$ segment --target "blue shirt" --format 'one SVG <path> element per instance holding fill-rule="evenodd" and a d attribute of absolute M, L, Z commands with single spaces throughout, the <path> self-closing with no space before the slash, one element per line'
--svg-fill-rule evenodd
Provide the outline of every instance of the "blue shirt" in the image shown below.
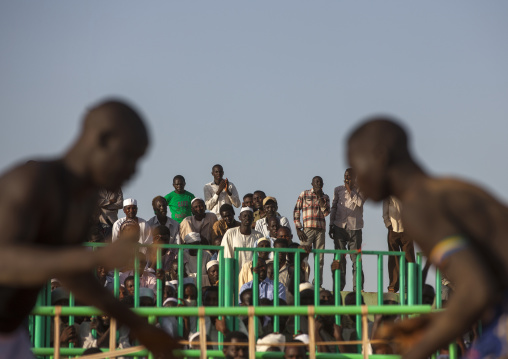
<path fill-rule="evenodd" d="M 259 283 L 259 299 L 263 299 L 266 298 L 273 301 L 274 293 L 274 281 L 267 278 Z M 279 282 L 279 298 L 285 301 L 286 299 L 286 289 L 283 284 Z M 247 289 L 251 289 L 253 286 L 253 281 L 251 281 L 246 283 L 241 287 L 240 292 L 239 299 L 242 292 Z"/>

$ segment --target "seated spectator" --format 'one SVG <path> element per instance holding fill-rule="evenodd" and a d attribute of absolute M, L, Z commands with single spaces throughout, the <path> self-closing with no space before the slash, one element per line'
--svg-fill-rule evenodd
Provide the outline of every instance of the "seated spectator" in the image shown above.
<path fill-rule="evenodd" d="M 160 318 L 160 325 L 163 330 L 167 333 L 173 337 L 178 337 L 178 320 L 176 316 L 164 316 Z M 171 297 L 168 298 L 163 301 L 163 307 L 178 307 L 178 299 Z M 165 287 L 168 288 L 168 286 Z"/>
<path fill-rule="evenodd" d="M 235 220 L 235 214 L 234 210 L 232 206 L 228 204 L 223 204 L 220 209 L 220 214 L 222 218 L 213 224 L 211 236 L 212 242 L 218 239 L 222 240 L 225 232 L 229 229 L 241 226 L 239 222 Z"/>
<path fill-rule="evenodd" d="M 148 288 L 155 292 L 156 289 L 156 276 L 149 270 L 146 267 L 147 262 L 142 253 L 140 251 L 139 260 L 138 275 L 140 278 L 139 286 L 142 287 Z M 126 267 L 120 274 L 120 283 L 123 285 L 127 278 L 134 275 L 134 265 Z"/>
<path fill-rule="evenodd" d="M 167 274 L 167 280 L 171 281 L 176 280 L 174 281 L 178 281 L 179 277 L 179 272 L 178 261 L 176 258 L 171 264 L 169 270 Z M 187 279 L 188 275 L 185 269 L 185 267 L 184 265 L 183 272 L 183 277 Z"/>
<path fill-rule="evenodd" d="M 251 270 L 258 273 L 259 285 L 259 299 L 266 298 L 273 301 L 274 291 L 274 282 L 267 278 L 267 271 L 266 262 L 262 259 L 258 258 L 258 262 L 256 267 Z M 286 290 L 285 286 L 281 283 L 279 283 L 278 292 L 279 290 L 279 298 L 285 301 L 286 299 Z M 249 281 L 243 285 L 240 289 L 240 294 L 246 289 L 252 288 L 253 284 L 253 281 Z"/>
<path fill-rule="evenodd" d="M 253 305 L 252 290 L 253 289 L 246 289 L 240 293 L 240 298 L 239 305 L 242 306 L 251 306 Z"/>
<path fill-rule="evenodd" d="M 263 237 L 262 234 L 252 229 L 251 227 L 253 219 L 252 214 L 252 209 L 248 207 L 244 207 L 241 211 L 239 217 L 241 223 L 239 227 L 229 229 L 225 234 L 222 241 L 221 246 L 224 247 L 224 258 L 235 258 L 234 248 L 239 247 L 253 247 L 257 240 Z M 238 257 L 238 268 L 242 268 L 243 264 L 253 259 L 252 258 L 252 252 L 240 251 Z"/>
<path fill-rule="evenodd" d="M 180 175 L 176 175 L 173 180 L 173 186 L 175 190 L 164 197 L 170 209 L 171 213 L 171 218 L 179 223 L 185 218 L 192 215 L 191 208 L 191 201 L 196 197 L 191 193 L 185 190 L 185 184 L 186 186 L 185 178 Z"/>
<path fill-rule="evenodd" d="M 253 200 L 253 194 L 251 193 L 247 193 L 247 194 L 243 196 L 242 208 L 243 207 L 249 207 L 254 209 Z"/>
<path fill-rule="evenodd" d="M 307 350 L 305 346 L 285 346 L 284 355 L 284 359 L 307 359 Z M 297 341 L 295 337 L 295 340 L 288 341 L 288 343 L 300 343 L 303 341 L 298 340 Z"/>
<path fill-rule="evenodd" d="M 202 243 L 206 245 L 210 243 L 212 230 L 214 223 L 217 222 L 217 216 L 213 213 L 205 213 L 205 202 L 200 198 L 194 198 L 191 203 L 191 208 L 193 216 L 190 216 L 183 219 L 180 225 L 180 237 L 185 238 L 188 234 L 192 232 L 196 232 L 200 234 L 201 239 Z"/>
<path fill-rule="evenodd" d="M 281 225 L 290 228 L 289 220 L 285 217 L 278 216 L 277 213 L 278 206 L 277 205 L 277 200 L 273 197 L 266 197 L 263 201 L 263 207 L 265 215 L 265 218 L 260 219 L 256 221 L 255 230 L 258 231 L 268 238 L 270 237 L 270 232 L 268 227 L 267 218 L 275 216 L 279 219 Z"/>
<path fill-rule="evenodd" d="M 157 268 L 157 251 L 161 251 L 161 270 L 165 272 L 170 270 L 171 263 L 176 259 L 178 252 L 177 248 L 173 250 L 166 248 L 148 248 L 146 258 L 147 256 L 147 266 L 151 271 L 155 273 Z M 170 229 L 163 225 L 160 225 L 152 229 L 153 244 L 169 244 L 170 238 Z"/>
<path fill-rule="evenodd" d="M 251 260 L 243 264 L 239 273 L 239 289 L 246 283 L 253 280 L 252 271 L 252 260 Z M 271 248 L 270 240 L 264 237 L 259 239 L 256 243 L 256 247 L 263 248 Z M 270 252 L 258 252 L 258 257 L 266 261 L 269 259 Z"/>
<path fill-rule="evenodd" d="M 293 236 L 290 229 L 287 227 L 281 226 L 277 231 L 276 238 L 279 239 L 285 239 L 288 243 L 288 245 L 291 245 L 293 243 L 292 240 Z"/>
<path fill-rule="evenodd" d="M 96 276 L 102 286 L 106 286 L 107 282 L 107 273 L 104 266 L 98 266 L 96 269 Z M 53 278 L 52 280 L 52 289 L 53 287 Z"/>
<path fill-rule="evenodd" d="M 123 201 L 123 210 L 126 216 L 126 217 L 118 219 L 114 224 L 113 227 L 112 242 L 116 241 L 119 237 L 121 227 L 124 222 L 128 220 L 136 222 L 139 226 L 139 238 L 138 242 L 141 244 L 152 244 L 152 239 L 150 235 L 150 228 L 144 219 L 137 217 L 138 206 L 137 205 L 137 201 L 130 198 Z M 146 253 L 146 248 L 142 248 L 143 253 Z"/>
<path fill-rule="evenodd" d="M 205 287 L 214 287 L 218 286 L 219 278 L 219 262 L 216 260 L 210 260 L 206 265 L 206 283 L 204 280 L 203 285 Z"/>
<path fill-rule="evenodd" d="M 77 346 L 81 345 L 81 339 L 78 334 L 80 329 L 80 325 L 75 323 L 73 325 L 69 325 L 69 316 L 60 316 L 60 344 L 63 346 L 67 346 L 71 343 Z M 51 293 L 51 306 L 69 306 L 69 292 L 62 287 L 59 287 L 54 289 Z M 54 321 L 51 321 L 51 329 L 50 340 L 53 344 L 54 336 Z"/>
<path fill-rule="evenodd" d="M 90 321 L 83 322 L 80 327 L 80 336 L 82 339 L 82 348 L 109 348 L 110 328 L 110 317 L 104 314 L 94 318 Z M 122 349 L 132 347 L 129 339 L 130 333 L 129 329 L 124 326 L 119 326 L 117 334 L 117 348 Z M 96 331 L 95 335 L 92 334 L 94 329 Z"/>
<path fill-rule="evenodd" d="M 204 186 L 204 196 L 207 209 L 216 215 L 218 219 L 221 219 L 219 211 L 221 206 L 224 204 L 229 204 L 238 208 L 241 204 L 239 198 L 238 192 L 234 184 L 227 179 L 223 179 L 224 172 L 223 167 L 219 164 L 213 166 L 212 171 L 213 181 Z"/>
<path fill-rule="evenodd" d="M 276 333 L 272 333 L 258 339 L 256 347 L 256 352 L 284 352 L 285 345 L 286 339 L 284 335 Z M 277 345 L 273 343 L 278 343 Z"/>
<path fill-rule="evenodd" d="M 160 225 L 165 226 L 169 229 L 169 240 L 168 244 L 181 244 L 180 231 L 180 223 L 175 220 L 168 217 L 167 214 L 167 209 L 168 205 L 164 197 L 158 196 L 153 199 L 152 203 L 152 207 L 156 216 L 150 218 L 147 222 L 151 230 L 152 230 Z"/>
<path fill-rule="evenodd" d="M 52 278 L 51 281 L 51 291 L 55 290 L 57 288 L 61 287 L 61 285 L 60 281 L 56 278 Z"/>
<path fill-rule="evenodd" d="M 219 258 L 219 251 L 217 250 L 209 250 L 209 251 L 212 255 L 212 260 L 218 260 Z M 222 242 L 222 238 L 215 238 L 212 242 L 211 244 L 214 246 L 220 247 Z"/>
<path fill-rule="evenodd" d="M 142 307 L 153 307 L 155 304 L 155 296 L 154 291 L 147 288 L 141 287 L 139 293 L 139 306 Z"/>
<path fill-rule="evenodd" d="M 123 207 L 123 194 L 121 188 L 115 191 L 111 191 L 103 188 L 99 192 L 99 200 L 98 204 L 100 209 L 99 219 L 100 223 L 104 224 L 110 227 L 118 220 L 118 210 Z"/>
<path fill-rule="evenodd" d="M 225 336 L 224 341 L 226 343 L 231 343 L 233 344 L 224 345 L 223 349 L 223 353 L 226 359 L 248 359 L 248 345 L 247 347 L 248 339 L 248 335 L 238 331 L 234 331 L 229 333 Z"/>
<path fill-rule="evenodd" d="M 289 264 L 287 261 L 287 253 L 283 252 L 279 252 L 279 274 L 278 272 L 279 283 L 283 284 L 286 289 L 290 283 L 289 272 Z M 274 243 L 274 247 L 279 249 L 283 248 L 287 248 L 289 247 L 286 240 L 282 239 L 277 239 Z"/>
<path fill-rule="evenodd" d="M 189 249 L 184 251 L 184 257 L 185 269 L 188 275 L 192 277 L 196 277 L 197 273 L 198 265 L 201 265 L 202 271 L 202 275 L 206 275 L 206 265 L 211 259 L 211 255 L 207 250 L 202 250 L 202 260 L 199 264 L 197 260 L 198 249 L 201 243 L 201 239 L 199 233 L 193 232 L 187 234 L 184 240 L 185 244 L 196 246 L 196 249 Z"/>

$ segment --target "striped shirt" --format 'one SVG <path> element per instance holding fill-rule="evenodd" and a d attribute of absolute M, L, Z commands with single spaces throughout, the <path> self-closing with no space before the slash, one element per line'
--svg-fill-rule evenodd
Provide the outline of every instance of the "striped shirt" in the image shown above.
<path fill-rule="evenodd" d="M 324 200 L 324 204 L 322 207 L 319 202 L 320 198 L 315 193 L 313 189 L 302 192 L 299 196 L 294 209 L 294 214 L 293 214 L 295 226 L 298 228 L 302 228 L 302 224 L 300 218 L 300 212 L 302 212 L 303 222 L 303 228 L 326 229 L 326 224 L 325 217 L 329 215 L 330 211 L 330 200 L 328 195 L 324 194 L 320 197 Z"/>

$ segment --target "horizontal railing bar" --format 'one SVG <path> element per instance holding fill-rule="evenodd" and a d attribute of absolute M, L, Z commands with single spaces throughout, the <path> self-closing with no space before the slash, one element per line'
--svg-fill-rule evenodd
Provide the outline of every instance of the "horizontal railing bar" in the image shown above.
<path fill-rule="evenodd" d="M 258 247 L 254 248 L 243 248 L 237 247 L 233 249 L 236 251 L 257 252 L 275 252 L 294 253 L 298 252 L 305 253 L 305 250 L 300 248 L 262 248 Z M 354 250 L 343 250 L 321 249 L 312 249 L 311 253 L 346 254 L 358 254 L 358 251 Z M 404 256 L 405 254 L 404 252 L 386 251 L 361 251 L 362 254 L 371 255 L 381 255 L 400 256 Z"/>
<path fill-rule="evenodd" d="M 136 313 L 142 316 L 198 316 L 199 307 L 142 307 L 131 309 Z M 386 305 L 384 306 L 367 306 L 368 314 L 396 315 L 399 314 L 422 314 L 434 311 L 431 306 L 427 305 L 400 306 L 394 305 Z M 259 316 L 286 315 L 308 315 L 309 307 L 305 306 L 293 307 L 295 306 L 282 306 L 276 307 L 254 307 L 254 314 Z M 362 315 L 362 310 L 361 306 L 317 306 L 313 308 L 316 315 Z M 205 315 L 210 316 L 229 315 L 236 316 L 249 314 L 249 307 L 204 307 Z M 101 311 L 95 307 L 85 306 L 80 307 L 61 307 L 61 315 L 72 315 L 79 316 L 100 315 Z M 51 306 L 38 306 L 33 309 L 31 315 L 51 316 L 55 316 L 55 307 Z"/>

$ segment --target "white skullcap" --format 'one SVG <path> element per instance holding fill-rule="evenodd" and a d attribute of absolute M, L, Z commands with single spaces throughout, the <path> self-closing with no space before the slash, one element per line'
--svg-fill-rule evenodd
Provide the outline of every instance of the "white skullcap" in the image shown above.
<path fill-rule="evenodd" d="M 266 266 L 267 265 L 274 262 L 274 260 L 272 259 L 268 259 L 270 260 L 265 261 Z"/>
<path fill-rule="evenodd" d="M 132 205 L 137 206 L 137 201 L 134 199 L 130 198 L 123 200 L 123 207 Z"/>
<path fill-rule="evenodd" d="M 263 237 L 257 240 L 257 244 L 259 245 L 259 243 L 263 241 L 267 241 L 271 243 L 271 241 L 267 238 Z"/>
<path fill-rule="evenodd" d="M 270 334 L 269 334 L 264 337 L 257 340 L 256 351 L 259 352 L 266 352 L 269 348 L 274 347 L 275 347 L 279 348 L 281 352 L 284 352 L 285 336 L 281 334 L 272 333 Z"/>
<path fill-rule="evenodd" d="M 308 282 L 304 282 L 299 285 L 299 291 L 301 292 L 305 290 L 314 290 L 314 286 L 310 283 Z"/>
<path fill-rule="evenodd" d="M 52 278 L 51 281 L 51 283 L 56 283 L 54 282 L 60 283 L 60 281 L 56 278 Z"/>
<path fill-rule="evenodd" d="M 198 197 L 194 198 L 191 202 L 191 206 L 196 200 L 200 200 L 204 202 L 205 201 L 201 198 Z"/>
<path fill-rule="evenodd" d="M 176 288 L 178 284 L 178 280 L 171 280 L 170 282 L 169 280 L 169 285 L 171 285 L 175 288 Z"/>
<path fill-rule="evenodd" d="M 176 298 L 171 297 L 167 298 L 163 303 L 163 307 L 164 306 L 168 303 L 173 302 L 177 304 L 178 304 L 178 302 Z"/>
<path fill-rule="evenodd" d="M 184 237 L 184 242 L 187 244 L 198 242 L 202 241 L 201 240 L 200 234 L 196 232 L 191 232 Z"/>
<path fill-rule="evenodd" d="M 303 343 L 308 345 L 310 340 L 309 341 L 309 336 L 306 334 L 301 334 L 297 336 L 293 339 L 303 342 Z"/>
<path fill-rule="evenodd" d="M 148 297 L 152 299 L 153 300 L 155 299 L 155 295 L 153 290 L 149 288 L 144 287 L 140 287 L 139 290 L 139 296 L 142 297 Z"/>
<path fill-rule="evenodd" d="M 215 265 L 219 265 L 219 261 L 217 260 L 213 260 L 209 261 L 206 265 L 206 270 L 208 271 L 211 267 Z"/>
<path fill-rule="evenodd" d="M 253 212 L 253 209 L 249 207 L 242 207 L 240 213 L 245 212 L 243 211 L 248 211 Z"/>
<path fill-rule="evenodd" d="M 196 285 L 195 279 L 191 277 L 185 277 L 183 281 L 184 285 L 188 284 L 192 284 Z"/>
<path fill-rule="evenodd" d="M 193 333 L 189 335 L 189 342 L 197 341 L 196 340 L 196 338 L 199 337 L 200 331 Z M 197 349 L 199 348 L 199 344 L 195 344 L 189 343 L 189 347 L 192 349 Z M 197 347 L 194 347 L 195 346 Z"/>

